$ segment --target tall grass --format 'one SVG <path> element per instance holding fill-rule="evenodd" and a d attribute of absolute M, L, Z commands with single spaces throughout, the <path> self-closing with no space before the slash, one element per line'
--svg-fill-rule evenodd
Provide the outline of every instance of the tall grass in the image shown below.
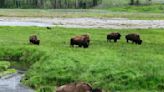
<path fill-rule="evenodd" d="M 96 7 L 101 8 L 107 8 L 118 7 L 125 6 L 129 6 L 130 0 L 102 0 L 102 4 Z M 164 2 L 163 0 L 152 0 L 152 3 L 150 4 L 163 4 Z M 148 0 L 140 0 L 141 5 L 145 5 L 148 4 Z"/>
<path fill-rule="evenodd" d="M 162 20 L 164 19 L 164 15 L 162 13 L 163 11 L 160 7 L 156 6 L 153 7 L 159 7 L 156 9 L 157 8 L 153 8 L 153 10 L 151 10 L 151 7 L 146 7 L 144 8 L 148 11 L 145 11 L 141 8 L 143 7 L 137 7 L 135 6 L 131 9 L 127 7 L 117 8 L 109 8 L 105 10 L 93 9 L 83 10 L 77 10 L 73 9 L 69 10 L 70 9 L 66 10 L 60 9 L 55 10 L 47 9 L 49 10 L 35 9 L 0 9 L 0 16 L 3 17 L 38 17 L 59 18 L 87 18 L 85 17 L 94 18 L 121 18 L 134 19 L 154 20 Z"/>
<path fill-rule="evenodd" d="M 1 53 L 7 52 L 12 54 L 8 55 L 17 55 L 16 53 L 24 51 L 30 51 L 30 56 L 27 56 L 28 61 L 26 62 L 37 61 L 30 68 L 23 79 L 23 83 L 29 86 L 38 89 L 52 90 L 56 86 L 61 85 L 66 83 L 83 81 L 89 83 L 95 87 L 103 88 L 102 89 L 107 92 L 112 91 L 133 91 L 142 91 L 146 92 L 155 91 L 164 91 L 164 59 L 163 45 L 164 45 L 163 29 L 128 29 L 124 30 L 102 29 L 76 29 L 58 28 L 56 27 L 50 30 L 45 28 L 35 27 L 0 27 L 0 44 L 2 44 L 0 47 Z M 69 41 L 71 37 L 75 35 L 83 34 L 85 33 L 89 33 L 91 37 L 91 43 L 89 48 L 87 49 L 75 47 L 74 49 L 69 46 Z M 126 43 L 124 36 L 129 33 L 138 33 L 141 35 L 141 39 L 143 39 L 143 44 L 141 45 L 130 44 Z M 121 40 L 117 43 L 106 43 L 106 34 L 110 32 L 121 32 L 122 36 Z M 37 34 L 41 41 L 40 46 L 33 46 L 28 44 L 28 36 L 32 34 Z M 18 49 L 24 47 L 25 45 L 26 49 Z M 0 54 L 0 56 L 7 55 L 5 54 Z M 2 49 L 4 48 L 11 48 L 9 49 Z M 32 51 L 34 47 L 36 50 Z M 8 47 L 12 45 L 12 48 Z"/>
<path fill-rule="evenodd" d="M 164 13 L 164 5 L 160 4 L 156 4 L 152 5 L 140 6 L 125 6 L 119 7 L 109 8 L 107 9 L 113 11 L 118 12 L 134 12 L 132 13 L 136 12 L 140 12 L 151 13 Z"/>

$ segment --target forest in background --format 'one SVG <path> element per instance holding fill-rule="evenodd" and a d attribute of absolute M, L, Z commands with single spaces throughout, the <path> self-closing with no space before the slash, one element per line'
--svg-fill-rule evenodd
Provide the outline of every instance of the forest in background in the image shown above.
<path fill-rule="evenodd" d="M 90 8 L 98 5 L 102 3 L 102 0 L 1 0 L 0 3 L 0 8 L 49 8 L 53 9 L 60 8 L 85 8 L 83 9 L 87 8 Z"/>
<path fill-rule="evenodd" d="M 134 5 L 145 5 L 157 3 L 164 3 L 164 0 L 0 0 L 0 8 L 14 8 L 31 9 L 35 8 L 44 9 L 64 9 L 69 8 L 73 9 L 77 9 L 94 8 L 92 7 L 101 8 L 105 8 L 121 6 Z"/>

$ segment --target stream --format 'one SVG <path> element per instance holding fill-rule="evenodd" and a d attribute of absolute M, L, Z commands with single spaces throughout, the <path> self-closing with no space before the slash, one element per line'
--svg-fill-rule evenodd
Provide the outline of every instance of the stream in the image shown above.
<path fill-rule="evenodd" d="M 21 78 L 24 76 L 24 72 L 22 72 L 18 71 L 17 73 L 8 75 L 0 78 L 0 92 L 33 92 L 35 91 L 27 87 L 20 83 Z"/>

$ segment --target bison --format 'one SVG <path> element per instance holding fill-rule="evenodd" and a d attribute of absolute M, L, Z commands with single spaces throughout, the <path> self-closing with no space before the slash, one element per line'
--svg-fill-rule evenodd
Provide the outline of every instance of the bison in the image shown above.
<path fill-rule="evenodd" d="M 113 40 L 115 41 L 113 42 L 117 42 L 117 40 L 119 40 L 121 36 L 121 34 L 117 32 L 112 32 L 114 33 L 109 33 L 107 36 L 107 42 Z"/>
<path fill-rule="evenodd" d="M 125 36 L 125 37 L 128 44 L 129 40 L 133 42 L 131 43 L 135 43 L 141 45 L 142 44 L 142 40 L 140 39 L 140 35 L 138 34 L 132 33 L 130 34 L 129 34 Z"/>
<path fill-rule="evenodd" d="M 29 41 L 32 45 L 33 44 L 39 45 L 40 43 L 40 39 L 39 41 L 36 35 L 33 35 L 29 37 Z"/>
<path fill-rule="evenodd" d="M 45 27 L 50 30 L 51 28 L 52 30 L 52 28 L 48 26 L 49 27 Z"/>
<path fill-rule="evenodd" d="M 81 82 L 79 83 L 72 83 L 61 86 L 57 88 L 56 92 L 103 92 L 101 90 L 96 88 L 97 89 L 92 89 L 92 88 L 89 84 Z"/>
<path fill-rule="evenodd" d="M 76 36 L 71 38 L 70 40 L 70 44 L 73 48 L 74 45 L 78 45 L 80 47 L 88 48 L 89 46 L 90 40 L 89 35 L 85 34 L 85 35 Z"/>

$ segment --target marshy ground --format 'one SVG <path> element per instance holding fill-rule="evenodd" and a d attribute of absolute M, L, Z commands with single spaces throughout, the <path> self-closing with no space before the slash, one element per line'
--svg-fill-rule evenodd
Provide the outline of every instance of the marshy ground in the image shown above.
<path fill-rule="evenodd" d="M 22 83 L 33 88 L 40 90 L 54 90 L 55 86 L 67 83 L 74 82 L 83 81 L 89 83 L 95 87 L 101 87 L 105 92 L 116 91 L 146 91 L 163 91 L 163 77 L 164 67 L 163 61 L 164 39 L 163 35 L 164 33 L 163 29 L 100 29 L 93 29 L 71 28 L 65 28 L 55 27 L 50 30 L 45 27 L 0 27 L 0 45 L 1 54 L 0 52 L 1 59 L 9 60 L 12 59 L 19 62 L 24 62 L 24 66 L 30 66 L 29 69 L 22 80 Z M 78 48 L 71 48 L 69 44 L 70 38 L 76 35 L 83 34 L 86 33 L 90 34 L 91 38 L 91 44 L 88 49 Z M 143 41 L 143 45 L 138 45 L 127 43 L 124 37 L 127 34 L 132 32 L 140 34 Z M 107 43 L 106 38 L 106 34 L 110 32 L 120 32 L 122 35 L 121 40 L 117 43 Z M 31 34 L 37 34 L 41 42 L 40 46 L 34 46 L 29 44 L 28 39 Z"/>

